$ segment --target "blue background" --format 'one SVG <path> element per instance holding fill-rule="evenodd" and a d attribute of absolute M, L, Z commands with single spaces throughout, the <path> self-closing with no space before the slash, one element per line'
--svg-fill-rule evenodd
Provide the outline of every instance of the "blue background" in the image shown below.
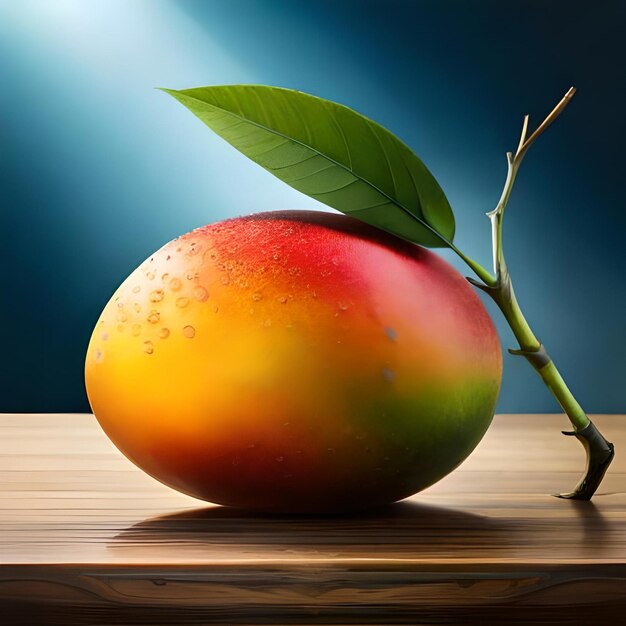
<path fill-rule="evenodd" d="M 249 212 L 287 208 L 322 208 L 279 182 L 222 142 L 170 97 L 153 89 L 156 85 L 177 88 L 226 83 L 261 83 L 296 88 L 347 104 L 388 127 L 415 149 L 443 185 L 457 214 L 459 247 L 485 265 L 490 265 L 489 227 L 484 212 L 495 206 L 505 174 L 505 152 L 516 147 L 522 114 L 529 112 L 536 125 L 572 83 L 580 89 L 570 107 L 528 155 L 509 206 L 505 227 L 506 255 L 521 304 L 539 337 L 543 339 L 581 403 L 590 412 L 625 412 L 626 365 L 624 227 L 624 2 L 603 0 L 581 3 L 569 1 L 331 1 L 57 0 L 0 0 L 0 316 L 1 350 L 0 411 L 88 411 L 83 382 L 83 360 L 92 327 L 114 288 L 150 253 L 175 236 L 206 223 Z M 507 355 L 499 412 L 557 412 L 557 406 L 526 362 Z M 488 304 L 505 346 L 515 344 L 499 314 Z M 459 260 L 444 252 L 446 258 L 467 274 Z"/>

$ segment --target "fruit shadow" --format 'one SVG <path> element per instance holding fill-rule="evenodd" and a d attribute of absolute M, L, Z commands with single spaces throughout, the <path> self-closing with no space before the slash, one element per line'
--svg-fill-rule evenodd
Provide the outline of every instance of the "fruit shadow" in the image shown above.
<path fill-rule="evenodd" d="M 237 553 L 244 556 L 284 556 L 310 554 L 318 556 L 395 556 L 399 558 L 435 556 L 439 557 L 480 556 L 486 551 L 493 551 L 494 544 L 503 547 L 516 539 L 516 528 L 511 526 L 510 521 L 491 518 L 451 508 L 412 502 L 402 502 L 359 514 L 320 517 L 262 514 L 226 507 L 207 507 L 151 518 L 124 529 L 109 544 L 109 548 L 118 553 L 125 550 L 136 556 L 166 555 L 208 557 Z"/>
<path fill-rule="evenodd" d="M 516 554 L 545 558 L 554 554 L 577 552 L 576 556 L 604 556 L 611 546 L 606 537 L 618 531 L 592 502 L 555 500 L 545 501 L 546 509 L 553 509 L 557 517 L 529 516 L 518 510 L 491 517 L 453 508 L 407 501 L 361 513 L 337 516 L 316 516 L 261 514 L 229 507 L 211 506 L 150 518 L 123 529 L 107 545 L 118 557 L 193 559 L 230 558 L 234 554 L 243 558 L 280 558 L 296 556 L 332 557 L 345 556 L 400 558 L 451 558 L 510 557 Z M 565 516 L 562 506 L 570 511 Z"/>

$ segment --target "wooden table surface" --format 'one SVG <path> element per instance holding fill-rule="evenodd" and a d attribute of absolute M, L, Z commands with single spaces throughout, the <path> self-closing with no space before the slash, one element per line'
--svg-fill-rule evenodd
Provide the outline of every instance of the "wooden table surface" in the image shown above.
<path fill-rule="evenodd" d="M 0 415 L 0 623 L 100 624 L 313 623 L 319 624 L 464 623 L 598 623 L 626 609 L 626 452 L 626 416 L 598 416 L 593 419 L 617 448 L 616 460 L 592 502 L 574 502 L 550 497 L 551 493 L 572 488 L 584 467 L 584 452 L 578 442 L 559 433 L 569 423 L 560 415 L 498 415 L 482 443 L 460 468 L 428 490 L 389 508 L 357 516 L 330 518 L 260 516 L 207 504 L 174 492 L 138 470 L 114 448 L 91 415 L 7 415 Z"/>

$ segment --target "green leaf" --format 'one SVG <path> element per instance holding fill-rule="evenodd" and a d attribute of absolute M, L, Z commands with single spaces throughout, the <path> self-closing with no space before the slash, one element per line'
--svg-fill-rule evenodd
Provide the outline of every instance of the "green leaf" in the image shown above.
<path fill-rule="evenodd" d="M 347 107 L 297 91 L 274 87 L 251 85 L 234 85 L 195 88 L 180 91 L 164 90 L 182 103 L 215 132 L 252 160 L 292 187 L 331 207 L 412 242 L 431 247 L 450 246 L 454 235 L 455 225 L 453 213 L 443 191 L 421 160 L 400 140 L 385 128 Z"/>

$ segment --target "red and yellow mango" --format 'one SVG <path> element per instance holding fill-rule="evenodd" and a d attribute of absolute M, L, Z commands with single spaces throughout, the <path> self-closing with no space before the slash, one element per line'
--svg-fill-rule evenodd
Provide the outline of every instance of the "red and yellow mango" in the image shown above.
<path fill-rule="evenodd" d="M 402 499 L 436 482 L 460 464 L 477 445 L 491 422 L 501 380 L 501 351 L 495 329 L 480 300 L 461 275 L 437 255 L 341 215 L 306 211 L 260 213 L 205 226 L 166 244 L 126 279 L 106 306 L 91 338 L 86 361 L 86 384 L 91 407 L 106 433 L 128 458 L 163 483 L 203 500 L 260 511 L 312 513 L 334 513 L 377 506 Z"/>

